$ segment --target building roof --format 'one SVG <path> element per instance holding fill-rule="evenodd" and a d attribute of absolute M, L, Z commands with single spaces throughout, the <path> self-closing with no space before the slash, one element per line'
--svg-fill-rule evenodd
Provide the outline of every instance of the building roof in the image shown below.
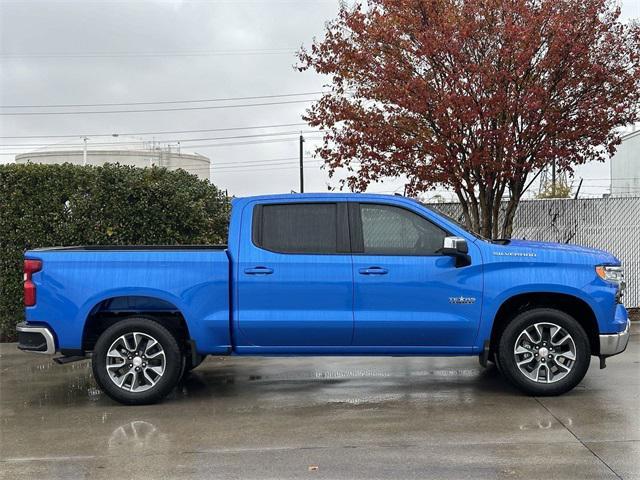
<path fill-rule="evenodd" d="M 640 130 L 635 130 L 637 131 L 633 131 L 621 136 L 621 140 L 624 141 L 629 140 L 629 139 L 634 137 L 640 135 Z"/>

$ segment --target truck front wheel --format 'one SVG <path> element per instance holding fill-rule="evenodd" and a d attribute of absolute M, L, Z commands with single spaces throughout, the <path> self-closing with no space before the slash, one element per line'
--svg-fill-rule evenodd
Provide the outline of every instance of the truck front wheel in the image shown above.
<path fill-rule="evenodd" d="M 176 339 L 168 330 L 158 323 L 150 319 L 133 317 L 121 321 L 111 326 L 101 334 L 96 343 L 92 357 L 92 367 L 95 380 L 104 392 L 113 399 L 121 403 L 130 405 L 155 403 L 165 397 L 176 386 L 182 371 L 182 353 Z"/>
<path fill-rule="evenodd" d="M 537 308 L 520 313 L 506 327 L 499 341 L 498 359 L 503 375 L 520 389 L 529 395 L 542 396 L 560 395 L 574 388 L 583 378 L 589 367 L 591 354 L 589 340 L 585 331 L 575 319 L 564 312 L 549 308 Z"/>

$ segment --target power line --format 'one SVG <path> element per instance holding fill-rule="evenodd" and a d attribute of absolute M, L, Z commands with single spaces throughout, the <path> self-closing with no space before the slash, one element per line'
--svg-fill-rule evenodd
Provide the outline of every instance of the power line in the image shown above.
<path fill-rule="evenodd" d="M 0 108 L 52 108 L 75 107 L 91 107 L 114 106 L 148 105 L 165 104 L 200 103 L 227 101 L 250 100 L 300 96 L 317 95 L 322 94 L 322 91 L 315 92 L 295 93 L 237 97 L 205 99 L 183 100 L 161 101 L 135 102 L 111 103 L 76 104 L 59 104 L 37 105 L 0 105 Z"/>
<path fill-rule="evenodd" d="M 244 170 L 248 169 L 267 168 L 275 166 L 282 166 L 286 165 L 300 168 L 299 167 L 299 164 L 290 162 L 275 162 L 268 164 L 246 165 L 236 165 L 234 166 L 230 165 L 222 167 L 217 167 L 212 164 L 212 169 L 214 172 L 219 171 L 224 171 L 240 169 Z M 320 166 L 323 164 L 316 162 L 312 163 L 310 162 L 305 163 L 305 167 L 310 166 Z"/>
<path fill-rule="evenodd" d="M 276 162 L 268 164 L 248 165 L 243 164 L 229 165 L 222 167 L 217 167 L 216 164 L 205 164 L 201 163 L 181 163 L 177 165 L 163 165 L 153 164 L 157 168 L 178 169 L 180 168 L 192 170 L 206 170 L 210 169 L 214 172 L 223 171 L 240 170 L 245 171 L 254 169 L 267 170 L 272 167 L 291 166 L 295 168 L 299 168 L 298 162 Z M 319 160 L 315 159 L 310 161 L 305 162 L 305 167 L 318 167 L 322 166 L 323 162 Z"/>
<path fill-rule="evenodd" d="M 219 162 L 214 160 L 209 164 L 216 170 L 223 168 L 234 167 L 241 167 L 264 166 L 286 164 L 297 164 L 298 157 L 283 157 L 285 158 L 263 159 L 229 161 Z M 324 163 L 320 158 L 312 158 L 305 162 L 305 164 L 309 164 L 311 162 L 319 162 Z M 203 163 L 192 164 L 194 163 L 180 163 L 180 166 L 199 166 Z M 290 163 L 295 160 L 297 162 Z"/>
<path fill-rule="evenodd" d="M 282 157 L 284 158 L 268 159 L 256 159 L 252 160 L 230 161 L 226 161 L 220 162 L 216 161 L 212 161 L 211 165 L 215 167 L 220 166 L 255 163 L 279 162 L 286 161 L 297 160 L 299 157 Z"/>
<path fill-rule="evenodd" d="M 297 136 L 293 137 L 280 139 L 258 140 L 254 141 L 232 142 L 213 144 L 195 145 L 190 146 L 191 149 L 202 148 L 213 148 L 218 147 L 237 146 L 246 145 L 263 144 L 274 143 L 291 142 L 298 141 L 298 137 Z M 0 155 L 14 155 L 27 154 L 31 152 L 0 152 Z M 314 139 L 319 139 L 323 137 L 319 136 L 309 136 L 305 138 Z"/>
<path fill-rule="evenodd" d="M 290 135 L 299 133 L 299 131 L 287 131 L 283 132 L 272 132 L 259 134 L 241 135 L 218 137 L 192 138 L 180 138 L 157 140 L 154 142 L 167 144 L 174 143 L 182 143 L 202 141 L 224 140 L 275 136 Z M 152 142 L 152 140 L 130 140 L 132 141 L 112 142 L 92 143 L 88 144 L 93 147 L 98 146 L 103 147 L 129 145 L 138 145 Z M 2 144 L 0 148 L 4 147 L 8 148 L 23 147 L 38 147 L 49 146 L 52 144 Z M 71 148 L 78 148 L 83 146 L 83 144 L 68 144 L 64 147 Z M 304 133 L 317 133 L 317 130 L 303 130 Z"/>
<path fill-rule="evenodd" d="M 211 167 L 214 171 L 240 168 L 244 169 L 248 168 L 265 167 L 285 165 L 293 165 L 299 167 L 298 162 L 293 162 L 293 160 L 298 160 L 298 157 L 291 157 L 289 158 L 274 159 L 268 160 L 264 159 L 258 160 L 254 160 L 235 161 L 220 163 L 216 162 L 208 163 L 201 162 L 195 163 L 191 162 L 187 162 L 171 165 L 163 165 L 153 164 L 159 168 L 183 168 L 185 167 L 202 169 Z M 318 158 L 311 158 L 305 161 L 305 166 L 321 166 L 324 162 Z"/>
<path fill-rule="evenodd" d="M 212 169 L 210 170 L 213 176 L 220 174 L 241 173 L 246 175 L 254 171 L 266 171 L 290 169 L 299 169 L 299 164 L 290 165 L 282 164 L 281 165 L 271 166 L 244 167 L 220 169 Z M 198 171 L 209 171 L 209 166 L 201 165 L 192 166 L 187 169 L 186 166 L 180 165 L 173 166 L 157 166 L 160 168 L 166 168 L 169 170 L 173 170 L 182 169 L 189 172 Z M 322 164 L 305 164 L 304 169 L 320 167 Z"/>
<path fill-rule="evenodd" d="M 198 4 L 226 4 L 265 5 L 264 0 L 188 0 L 187 3 Z M 50 4 L 77 4 L 77 0 L 4 0 L 0 3 L 7 4 L 37 4 L 41 3 Z M 110 7 L 113 5 L 130 5 L 132 0 L 83 0 L 82 4 L 104 5 Z M 268 4 L 299 4 L 299 0 L 270 0 Z M 141 3 L 173 3 L 173 0 L 137 0 Z M 326 0 L 307 0 L 307 2 L 313 1 L 318 2 L 323 2 Z M 335 2 L 335 0 L 330 1 Z"/>
<path fill-rule="evenodd" d="M 57 59 L 70 58 L 148 58 L 160 57 L 162 58 L 169 57 L 200 57 L 223 56 L 250 55 L 295 55 L 297 51 L 292 48 L 280 49 L 213 50 L 209 50 L 154 52 L 88 52 L 66 53 L 51 52 L 49 53 L 34 53 L 0 54 L 0 59 L 47 58 L 53 58 Z"/>
<path fill-rule="evenodd" d="M 243 169 L 233 169 L 221 171 L 217 170 L 213 170 L 212 173 L 213 176 L 219 175 L 234 174 L 241 174 L 246 175 L 250 173 L 254 170 L 261 172 L 267 171 L 278 170 L 299 170 L 299 165 L 293 165 L 291 166 L 279 166 L 266 168 L 260 167 L 251 170 Z M 314 166 L 305 165 L 305 170 Z"/>
<path fill-rule="evenodd" d="M 306 99 L 302 100 L 297 100 L 274 102 L 223 105 L 191 107 L 169 108 L 150 109 L 128 110 L 79 111 L 53 112 L 20 112 L 0 113 L 0 116 L 34 116 L 57 115 L 71 115 L 106 114 L 140 113 L 151 112 L 183 111 L 196 110 L 208 110 L 215 109 L 238 108 L 264 106 L 283 105 L 288 104 L 307 103 L 315 101 L 318 99 Z"/>
<path fill-rule="evenodd" d="M 269 128 L 289 127 L 307 125 L 306 123 L 288 123 L 286 124 L 279 124 L 252 126 L 219 128 L 209 129 L 185 130 L 164 131 L 146 132 L 135 132 L 121 133 L 117 132 L 111 133 L 83 133 L 59 135 L 34 135 L 12 136 L 0 136 L 0 139 L 11 139 L 52 138 L 75 138 L 84 136 L 93 137 L 106 137 L 129 136 L 161 135 L 170 134 L 197 133 L 247 130 Z"/>
<path fill-rule="evenodd" d="M 253 138 L 294 135 L 299 132 L 287 131 L 289 132 L 281 132 L 251 135 L 245 135 L 191 139 L 176 140 L 159 142 L 157 140 L 156 143 L 164 143 L 169 147 L 173 146 L 176 147 L 184 142 L 195 141 L 208 141 L 227 140 Z M 121 147 L 130 146 L 131 151 L 138 151 L 154 150 L 162 146 L 156 147 L 144 148 L 144 143 L 153 143 L 150 141 L 132 141 L 130 142 L 94 143 L 89 146 L 99 146 L 103 150 L 108 149 L 105 147 Z M 47 147 L 60 145 L 64 147 L 60 152 L 70 152 L 78 149 L 84 146 L 83 144 L 65 144 L 61 142 L 55 144 L 29 145 L 37 147 L 33 150 L 22 152 L 23 154 L 35 153 Z M 210 145 L 195 144 L 193 145 L 187 145 L 187 148 L 194 148 Z M 304 133 L 320 133 L 313 130 L 305 130 Z M 135 148 L 135 146 L 142 144 L 143 148 Z M 17 146 L 4 146 L 10 149 Z M 14 154 L 21 154 L 15 151 Z M 317 136 L 310 138 L 318 138 Z M 97 150 L 89 150 L 90 152 Z"/>
<path fill-rule="evenodd" d="M 299 141 L 297 135 L 296 137 L 277 139 L 255 141 L 237 142 L 225 143 L 219 144 L 197 145 L 190 146 L 190 148 L 208 148 L 219 147 L 232 146 L 245 145 L 269 143 L 275 143 Z M 310 136 L 305 138 L 318 139 L 323 138 L 320 136 Z"/>
<path fill-rule="evenodd" d="M 210 171 L 214 174 L 221 173 L 230 173 L 235 171 L 243 173 L 249 173 L 254 170 L 261 171 L 265 171 L 285 169 L 299 169 L 299 164 L 296 162 L 273 162 L 275 163 L 251 165 L 240 164 L 233 166 L 230 165 L 222 167 L 217 167 L 216 164 L 190 163 L 182 163 L 178 165 L 152 165 L 158 168 L 165 168 L 169 170 L 183 169 L 187 171 Z M 310 168 L 321 167 L 324 163 L 319 160 L 315 159 L 305 163 L 304 168 Z M 298 160 L 298 157 L 294 157 L 294 160 Z"/>

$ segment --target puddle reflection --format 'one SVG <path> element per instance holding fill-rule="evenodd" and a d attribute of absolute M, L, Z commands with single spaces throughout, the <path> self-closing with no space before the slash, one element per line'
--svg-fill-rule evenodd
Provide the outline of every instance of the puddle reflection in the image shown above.
<path fill-rule="evenodd" d="M 169 444 L 168 435 L 164 434 L 155 424 L 144 420 L 135 420 L 120 426 L 113 430 L 107 442 L 108 449 L 110 453 L 118 453 L 120 452 L 128 454 L 152 450 L 165 449 Z"/>

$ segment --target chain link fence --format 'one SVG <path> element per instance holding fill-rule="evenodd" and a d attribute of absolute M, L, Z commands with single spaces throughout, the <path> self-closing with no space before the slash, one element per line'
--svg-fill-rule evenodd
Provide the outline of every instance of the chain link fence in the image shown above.
<path fill-rule="evenodd" d="M 601 249 L 612 253 L 620 259 L 625 268 L 627 288 L 624 298 L 625 305 L 629 308 L 640 308 L 640 197 L 619 198 L 528 200 L 520 203 L 514 222 L 513 238 L 576 244 Z M 453 203 L 430 204 L 433 209 L 439 210 L 463 222 L 462 212 L 459 204 Z"/>

